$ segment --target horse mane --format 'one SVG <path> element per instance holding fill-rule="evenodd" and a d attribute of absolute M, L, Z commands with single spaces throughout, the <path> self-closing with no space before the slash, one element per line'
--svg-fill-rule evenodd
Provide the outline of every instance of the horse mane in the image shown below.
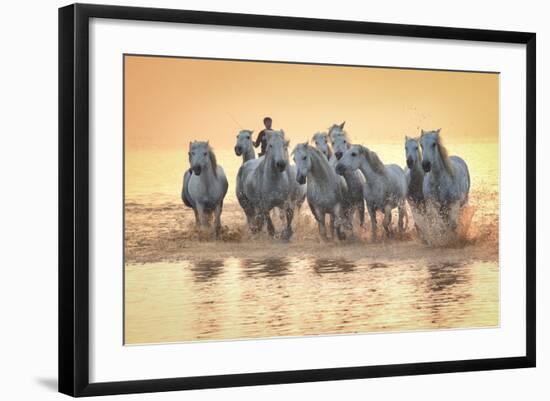
<path fill-rule="evenodd" d="M 362 146 L 361 147 L 362 151 L 371 167 L 373 171 L 379 174 L 384 175 L 386 174 L 386 168 L 385 166 L 379 157 L 375 152 L 368 149 Z"/>
<path fill-rule="evenodd" d="M 450 158 L 449 157 L 448 151 L 442 142 L 441 137 L 440 135 L 437 135 L 437 142 L 438 151 L 439 153 L 444 166 L 448 173 L 452 176 L 454 176 L 455 171 Z"/>
<path fill-rule="evenodd" d="M 209 144 L 208 146 L 208 152 L 210 160 L 213 169 L 213 173 L 217 178 L 217 160 L 214 152 L 212 147 Z"/>

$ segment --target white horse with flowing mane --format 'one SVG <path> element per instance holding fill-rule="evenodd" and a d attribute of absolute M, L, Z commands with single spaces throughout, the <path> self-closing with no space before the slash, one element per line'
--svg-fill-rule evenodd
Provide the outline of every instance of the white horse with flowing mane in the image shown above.
<path fill-rule="evenodd" d="M 256 154 L 254 149 L 252 136 L 253 130 L 248 130 L 242 129 L 237 135 L 234 149 L 236 156 L 242 156 L 242 164 L 237 174 L 236 183 L 236 196 L 239 203 L 245 213 L 249 227 L 254 231 L 255 208 L 250 200 L 246 196 L 244 193 L 244 187 L 242 177 L 247 176 L 249 172 L 255 168 L 260 161 L 256 158 Z"/>
<path fill-rule="evenodd" d="M 259 232 L 266 223 L 268 232 L 271 236 L 275 236 L 275 228 L 269 214 L 273 208 L 277 207 L 283 210 L 286 218 L 286 226 L 282 234 L 282 239 L 290 239 L 292 235 L 292 223 L 295 209 L 300 206 L 305 196 L 305 188 L 297 184 L 292 176 L 294 171 L 288 160 L 288 147 L 289 143 L 284 136 L 284 131 L 267 131 L 267 145 L 265 157 L 249 160 L 241 166 L 237 178 L 242 188 L 242 196 L 247 206 L 245 210 L 252 232 Z"/>
<path fill-rule="evenodd" d="M 365 199 L 363 193 L 363 189 L 366 183 L 365 177 L 361 171 L 358 169 L 354 171 L 346 170 L 342 173 L 347 185 L 347 192 L 345 198 L 345 200 L 349 205 L 348 211 L 349 215 L 348 217 L 350 225 L 352 225 L 353 215 L 356 210 L 359 217 L 360 226 L 364 228 L 365 216 Z M 341 133 L 334 135 L 332 141 L 333 156 L 330 160 L 330 164 L 335 168 L 337 162 L 341 159 L 343 155 L 351 146 L 351 144 L 345 131 L 341 131 Z"/>
<path fill-rule="evenodd" d="M 347 191 L 346 183 L 343 178 L 337 175 L 325 156 L 317 149 L 311 146 L 306 143 L 296 145 L 292 153 L 293 154 L 297 172 L 295 178 L 298 183 L 303 184 L 307 183 L 307 199 L 311 210 L 319 226 L 319 232 L 322 239 L 328 239 L 325 222 L 325 215 L 329 213 L 330 219 L 330 230 L 333 239 L 335 230 L 340 240 L 344 238 L 345 203 L 344 198 Z"/>
<path fill-rule="evenodd" d="M 335 168 L 337 173 L 343 175 L 347 171 L 361 170 L 366 179 L 366 183 L 363 189 L 363 191 L 371 221 L 373 239 L 376 238 L 377 232 L 376 212 L 381 211 L 384 215 L 383 227 L 389 237 L 393 234 L 391 227 L 392 209 L 398 208 L 398 228 L 401 233 L 404 229 L 403 221 L 406 214 L 405 205 L 405 201 L 407 190 L 406 178 L 403 170 L 400 166 L 394 164 L 384 165 L 376 153 L 361 145 L 352 145 L 344 154 L 338 162 Z"/>
<path fill-rule="evenodd" d="M 468 167 L 464 160 L 457 156 L 449 156 L 446 148 L 443 146 L 439 129 L 432 131 L 421 131 L 420 144 L 422 148 L 422 168 L 426 174 L 423 183 L 423 192 L 426 202 L 431 202 L 438 208 L 441 215 L 447 222 L 450 228 L 454 230 L 458 227 L 458 209 L 468 203 L 469 192 L 471 183 Z"/>
<path fill-rule="evenodd" d="M 217 164 L 216 158 L 214 153 L 208 142 L 193 141 L 189 143 L 189 157 L 190 167 L 184 175 L 181 197 L 185 205 L 192 208 L 195 214 L 196 224 L 201 229 L 210 225 L 210 219 L 214 214 L 215 233 L 216 239 L 221 234 L 221 215 L 223 207 L 223 201 L 228 189 L 228 183 L 223 168 Z"/>
<path fill-rule="evenodd" d="M 423 187 L 424 173 L 422 166 L 422 157 L 418 138 L 414 138 L 405 136 L 405 153 L 407 168 L 405 171 L 407 182 L 407 198 L 412 207 L 420 207 L 424 199 Z"/>

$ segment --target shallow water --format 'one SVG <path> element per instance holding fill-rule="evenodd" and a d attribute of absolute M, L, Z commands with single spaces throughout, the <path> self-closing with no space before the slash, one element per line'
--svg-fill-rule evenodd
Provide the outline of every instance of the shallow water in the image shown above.
<path fill-rule="evenodd" d="M 499 325 L 499 276 L 498 265 L 499 243 L 498 144 L 461 144 L 452 148 L 469 163 L 472 179 L 468 228 L 459 242 L 442 247 L 427 246 L 416 237 L 412 216 L 406 233 L 394 239 L 381 239 L 373 244 L 370 231 L 356 228 L 356 240 L 347 242 L 320 242 L 317 227 L 306 204 L 294 221 L 294 236 L 290 242 L 270 239 L 265 234 L 253 237 L 247 232 L 243 213 L 235 198 L 234 179 L 241 161 L 230 151 L 217 151 L 218 161 L 225 169 L 230 184 L 222 216 L 223 233 L 220 241 L 195 231 L 193 211 L 181 204 L 180 195 L 183 172 L 187 167 L 185 151 L 135 151 L 126 153 L 125 223 L 125 340 L 127 344 L 344 333 L 484 327 Z M 403 151 L 400 145 L 378 145 L 375 149 L 385 163 L 395 162 L 402 165 Z"/>
<path fill-rule="evenodd" d="M 403 260 L 399 262 L 362 259 L 354 261 L 338 258 L 304 258 L 271 257 L 259 259 L 211 259 L 126 266 L 126 277 L 126 344 L 202 340 L 228 339 L 325 334 L 482 327 L 494 326 L 499 324 L 498 291 L 498 267 L 493 262 L 455 262 Z"/>

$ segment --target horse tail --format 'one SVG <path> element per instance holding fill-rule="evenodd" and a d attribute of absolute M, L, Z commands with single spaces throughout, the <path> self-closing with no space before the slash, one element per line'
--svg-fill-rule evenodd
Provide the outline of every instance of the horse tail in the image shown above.
<path fill-rule="evenodd" d="M 190 196 L 188 189 L 190 178 L 192 174 L 191 168 L 185 172 L 183 180 L 183 184 L 181 196 L 183 202 L 186 206 L 191 208 L 195 208 L 195 204 Z"/>

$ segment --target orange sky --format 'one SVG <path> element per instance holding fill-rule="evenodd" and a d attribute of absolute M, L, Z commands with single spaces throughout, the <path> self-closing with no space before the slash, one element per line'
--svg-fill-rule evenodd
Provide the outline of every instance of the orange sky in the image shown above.
<path fill-rule="evenodd" d="M 353 141 L 365 144 L 402 142 L 404 135 L 417 135 L 421 129 L 441 128 L 446 144 L 469 142 L 498 142 L 499 121 L 499 75 L 493 74 L 411 70 L 357 67 L 326 66 L 153 57 L 125 56 L 125 137 L 127 149 L 187 149 L 189 140 L 208 139 L 215 148 L 232 148 L 239 126 L 260 131 L 264 115 L 272 116 L 274 129 L 283 128 L 291 141 L 291 146 L 310 138 L 314 132 L 327 129 L 332 123 L 346 121 L 346 127 Z"/>

